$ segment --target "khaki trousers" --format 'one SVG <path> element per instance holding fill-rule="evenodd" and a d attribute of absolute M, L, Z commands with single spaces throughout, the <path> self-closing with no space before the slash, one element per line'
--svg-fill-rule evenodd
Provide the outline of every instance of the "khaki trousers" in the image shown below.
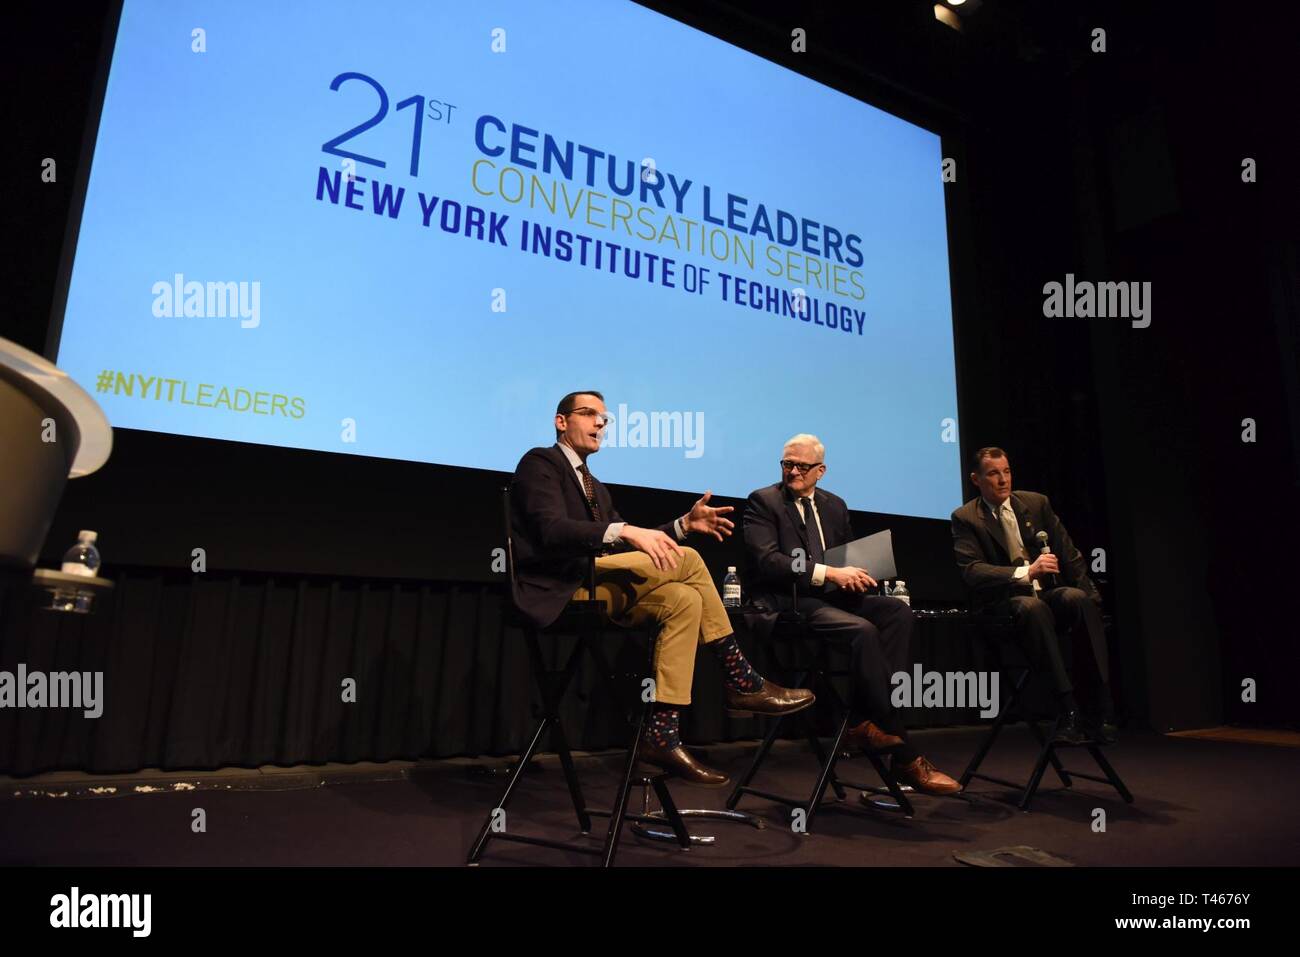
<path fill-rule="evenodd" d="M 596 599 L 603 602 L 611 618 L 618 624 L 632 626 L 652 622 L 660 625 L 655 654 L 655 701 L 666 704 L 689 705 L 697 646 L 722 639 L 733 632 L 723 604 L 706 566 L 695 549 L 684 546 L 676 568 L 662 571 L 656 568 L 648 555 L 636 551 L 597 557 L 596 562 Z M 575 592 L 575 599 L 588 600 L 586 586 Z"/>

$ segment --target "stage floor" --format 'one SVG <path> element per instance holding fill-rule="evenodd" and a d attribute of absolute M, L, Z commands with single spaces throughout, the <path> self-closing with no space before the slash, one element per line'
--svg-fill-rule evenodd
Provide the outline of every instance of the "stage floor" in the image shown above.
<path fill-rule="evenodd" d="M 825 804 L 809 836 L 793 833 L 788 809 L 753 797 L 740 805 L 766 821 L 764 830 L 731 823 L 695 822 L 695 831 L 716 835 L 717 845 L 684 852 L 625 833 L 618 864 L 644 866 L 959 866 L 952 854 L 1026 844 L 1084 866 L 1300 865 L 1300 761 L 1296 749 L 1265 744 L 1129 733 L 1106 753 L 1137 800 L 1128 806 L 1107 786 L 1077 779 L 1073 791 L 1060 791 L 1050 768 L 1030 813 L 1016 811 L 1009 790 L 978 781 L 959 798 L 915 797 L 915 818 L 864 808 L 853 789 L 843 804 Z M 459 866 L 484 817 L 504 786 L 504 776 L 471 772 L 471 765 L 502 763 L 453 761 L 417 765 L 381 781 L 370 774 L 347 783 L 313 784 L 319 775 L 286 776 L 274 787 L 245 787 L 249 775 L 206 776 L 195 790 L 76 798 L 77 788 L 50 789 L 68 796 L 14 796 L 12 781 L 0 803 L 0 865 L 358 865 Z M 548 755 L 539 771 L 530 771 L 509 811 L 508 828 L 515 832 L 574 838 L 577 826 L 557 762 Z M 780 744 L 756 785 L 780 793 L 807 793 L 815 766 L 807 751 L 791 742 Z M 977 730 L 940 728 L 914 735 L 925 754 L 944 771 L 958 777 L 976 744 Z M 983 769 L 1002 778 L 1027 778 L 1033 753 L 1026 729 L 1008 731 Z M 595 858 L 500 842 L 491 846 L 483 864 L 592 864 Z M 588 800 L 605 807 L 616 781 L 617 756 L 592 756 L 578 762 Z M 699 755 L 735 776 L 746 767 L 752 744 L 695 749 Z M 722 807 L 727 793 L 672 785 L 673 796 L 682 807 Z M 841 774 L 864 783 L 876 783 L 868 762 L 857 759 L 841 763 Z M 1066 767 L 1091 772 L 1086 752 L 1071 750 Z M 192 832 L 195 807 L 206 813 L 206 833 Z M 1093 831 L 1098 807 L 1105 811 L 1105 832 Z"/>

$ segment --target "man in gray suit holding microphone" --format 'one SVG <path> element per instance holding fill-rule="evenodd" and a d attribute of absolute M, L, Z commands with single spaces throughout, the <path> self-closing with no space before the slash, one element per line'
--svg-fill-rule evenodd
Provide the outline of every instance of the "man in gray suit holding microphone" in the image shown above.
<path fill-rule="evenodd" d="M 1011 489 L 1011 469 L 1004 449 L 985 446 L 972 455 L 970 479 L 980 494 L 953 512 L 951 522 L 955 558 L 975 610 L 1011 615 L 1019 640 L 1034 667 L 1050 674 L 1062 718 L 1056 739 L 1064 743 L 1113 742 L 1113 726 L 1109 725 L 1111 704 L 1108 686 L 1108 654 L 1101 612 L 1101 595 L 1087 574 L 1086 563 L 1044 494 Z"/>

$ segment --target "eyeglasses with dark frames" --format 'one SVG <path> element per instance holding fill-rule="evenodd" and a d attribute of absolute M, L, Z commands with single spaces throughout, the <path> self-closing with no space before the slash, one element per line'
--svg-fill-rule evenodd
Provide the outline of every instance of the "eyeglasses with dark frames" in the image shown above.
<path fill-rule="evenodd" d="M 824 464 L 822 463 L 805 463 L 782 459 L 779 463 L 782 469 L 786 471 L 793 471 L 803 474 Z"/>

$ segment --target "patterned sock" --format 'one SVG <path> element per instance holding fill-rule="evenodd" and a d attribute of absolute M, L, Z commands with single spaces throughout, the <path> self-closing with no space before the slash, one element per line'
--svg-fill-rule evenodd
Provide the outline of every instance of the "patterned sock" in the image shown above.
<path fill-rule="evenodd" d="M 681 744 L 681 740 L 679 731 L 681 710 L 677 707 L 657 704 L 651 715 L 644 733 L 645 738 L 657 746 L 669 749 L 674 748 Z"/>
<path fill-rule="evenodd" d="M 723 669 L 725 686 L 731 691 L 741 693 L 752 693 L 762 689 L 764 681 L 744 656 L 733 634 L 712 643 L 711 647 Z"/>

